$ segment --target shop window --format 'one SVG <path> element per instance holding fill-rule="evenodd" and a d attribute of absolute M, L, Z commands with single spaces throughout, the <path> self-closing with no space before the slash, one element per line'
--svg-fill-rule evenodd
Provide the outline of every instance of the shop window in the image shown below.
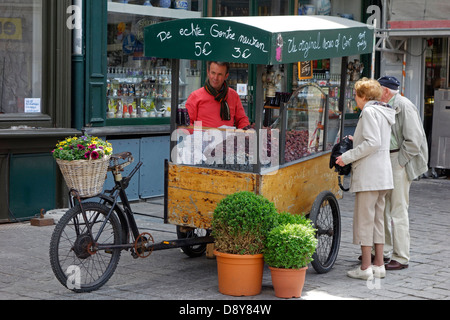
<path fill-rule="evenodd" d="M 257 15 L 260 16 L 265 16 L 284 15 L 288 15 L 289 13 L 288 1 L 287 0 L 283 1 L 275 0 L 258 0 L 257 3 Z"/>
<path fill-rule="evenodd" d="M 289 14 L 288 0 L 257 0 L 256 5 L 254 10 L 251 9 L 250 2 L 252 1 L 246 0 L 217 0 L 216 5 L 216 16 L 249 16 L 253 15 L 260 16 L 287 15 Z"/>
<path fill-rule="evenodd" d="M 251 1 L 245 0 L 239 1 L 221 0 L 217 0 L 216 3 L 216 16 L 220 17 L 223 16 L 248 16 L 252 14 L 250 14 L 249 3 Z"/>
<path fill-rule="evenodd" d="M 202 1 L 140 1 L 114 1 L 108 3 L 108 38 L 107 57 L 108 61 L 107 98 L 107 125 L 142 124 L 168 124 L 170 120 L 171 102 L 172 94 L 171 90 L 172 68 L 170 59 L 158 59 L 144 56 L 144 28 L 149 25 L 174 19 L 201 17 Z M 201 86 L 201 61 L 182 60 L 180 66 L 180 79 L 178 96 L 181 106 L 190 93 Z"/>
<path fill-rule="evenodd" d="M 42 92 L 42 12 L 43 0 L 26 0 L 22 1 L 1 1 L 0 8 L 0 121 L 5 119 L 6 115 L 11 114 L 35 114 L 46 113 L 42 108 L 41 102 Z"/>

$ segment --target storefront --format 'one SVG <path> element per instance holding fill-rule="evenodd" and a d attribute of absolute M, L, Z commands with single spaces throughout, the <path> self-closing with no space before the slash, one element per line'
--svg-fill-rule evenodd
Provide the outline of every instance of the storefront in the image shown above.
<path fill-rule="evenodd" d="M 396 0 L 390 3 L 383 11 L 386 15 L 386 23 L 383 27 L 378 48 L 382 55 L 379 68 L 382 75 L 394 75 L 402 82 L 402 93 L 416 105 L 422 117 L 429 147 L 429 164 L 430 168 L 429 175 L 435 177 L 445 174 L 445 169 L 450 169 L 450 160 L 447 156 L 450 144 L 450 133 L 447 114 L 448 99 L 443 100 L 448 94 L 450 86 L 449 71 L 449 49 L 450 21 L 447 14 L 450 9 L 450 4 L 445 1 L 435 1 L 426 5 L 420 1 L 410 1 Z M 416 10 L 406 10 L 413 6 Z"/>
<path fill-rule="evenodd" d="M 19 1 L 1 0 L 0 5 L 0 222 L 21 220 L 39 214 L 41 209 L 48 210 L 62 205 L 61 180 L 56 173 L 55 163 L 50 153 L 57 140 L 74 132 L 71 128 L 70 116 L 71 112 L 70 94 L 71 84 L 71 32 L 66 26 L 66 10 L 72 1 L 60 0 L 23 0 Z"/>

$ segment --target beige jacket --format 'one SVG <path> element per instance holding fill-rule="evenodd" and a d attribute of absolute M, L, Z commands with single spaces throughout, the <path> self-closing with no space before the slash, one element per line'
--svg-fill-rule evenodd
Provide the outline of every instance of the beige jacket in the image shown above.
<path fill-rule="evenodd" d="M 364 107 L 361 113 L 353 138 L 353 149 L 346 152 L 342 155 L 342 161 L 346 164 L 352 163 L 350 192 L 385 190 L 393 189 L 393 184 L 392 169 L 390 159 L 390 145 L 391 127 L 395 122 L 395 111 L 389 106 L 381 102 L 369 101 Z"/>
<path fill-rule="evenodd" d="M 428 170 L 428 148 L 427 141 L 422 122 L 417 109 L 411 101 L 397 93 L 391 100 L 396 113 L 396 122 L 392 127 L 392 133 L 395 138 L 400 149 L 399 154 L 399 163 L 402 167 L 406 167 L 408 178 L 410 182 Z"/>

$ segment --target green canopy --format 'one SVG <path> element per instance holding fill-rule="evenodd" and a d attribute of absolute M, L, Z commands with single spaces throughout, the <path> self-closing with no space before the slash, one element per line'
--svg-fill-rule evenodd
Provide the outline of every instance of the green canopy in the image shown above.
<path fill-rule="evenodd" d="M 250 17 L 196 18 L 181 19 L 158 23 L 145 27 L 145 56 L 164 58 L 221 61 L 255 64 L 278 64 L 363 54 L 372 52 L 374 32 L 372 26 L 351 20 L 332 16 L 255 16 Z"/>

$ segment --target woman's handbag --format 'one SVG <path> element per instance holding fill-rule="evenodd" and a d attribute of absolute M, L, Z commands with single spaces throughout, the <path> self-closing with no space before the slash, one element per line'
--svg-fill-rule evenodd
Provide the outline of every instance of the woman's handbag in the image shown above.
<path fill-rule="evenodd" d="M 330 162 L 329 166 L 331 170 L 334 166 L 336 172 L 338 172 L 339 177 L 338 175 L 339 184 L 340 188 L 344 191 L 348 191 L 350 189 L 348 188 L 344 188 L 341 182 L 341 176 L 350 174 L 351 170 L 351 164 L 348 164 L 342 167 L 341 166 L 336 164 L 336 159 L 340 156 L 347 151 L 352 149 L 353 147 L 353 141 L 348 138 L 348 136 L 346 136 L 338 143 L 333 146 L 332 151 L 330 157 Z"/>

